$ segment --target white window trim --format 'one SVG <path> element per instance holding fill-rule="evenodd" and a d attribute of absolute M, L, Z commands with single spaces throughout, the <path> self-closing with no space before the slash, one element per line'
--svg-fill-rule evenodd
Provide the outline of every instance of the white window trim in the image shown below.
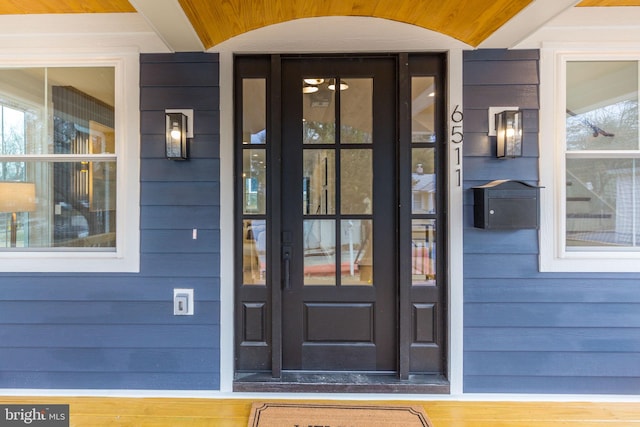
<path fill-rule="evenodd" d="M 136 50 L 110 49 L 98 49 L 87 52 L 82 52 L 50 54 L 39 49 L 32 52 L 0 52 L 0 67 L 48 67 L 63 66 L 68 67 L 111 66 L 115 67 L 115 129 L 117 162 L 116 225 L 116 252 L 48 251 L 0 252 L 0 272 L 140 272 L 140 205 L 139 201 L 140 189 L 139 155 L 140 149 L 139 76 L 139 54 Z"/>
<path fill-rule="evenodd" d="M 544 187 L 541 192 L 540 256 L 539 267 L 541 272 L 640 272 L 640 249 L 627 251 L 566 251 L 565 242 L 565 105 L 566 82 L 565 65 L 568 60 L 582 60 L 586 61 L 605 60 L 627 60 L 640 61 L 640 49 L 636 46 L 623 45 L 619 46 L 605 46 L 601 45 L 585 47 L 573 45 L 568 47 L 554 46 L 544 47 L 541 51 L 540 71 L 541 75 L 540 94 L 540 159 L 539 163 L 540 183 Z"/>

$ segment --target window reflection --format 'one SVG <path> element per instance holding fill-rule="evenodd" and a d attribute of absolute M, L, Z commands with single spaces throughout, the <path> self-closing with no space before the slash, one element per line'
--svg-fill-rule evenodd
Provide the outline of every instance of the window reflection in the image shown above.
<path fill-rule="evenodd" d="M 434 285 L 436 276 L 435 265 L 436 267 L 436 235 L 435 220 L 415 219 L 412 222 L 412 239 L 411 243 L 412 265 L 412 281 L 413 285 Z"/>
<path fill-rule="evenodd" d="M 340 167 L 341 198 L 340 209 L 342 214 L 372 214 L 373 192 L 372 188 L 373 182 L 372 157 L 372 149 L 344 149 L 340 151 L 341 158 Z"/>
<path fill-rule="evenodd" d="M 245 149 L 243 152 L 243 196 L 244 200 L 243 207 L 244 214 L 264 214 L 266 211 L 266 162 L 265 155 L 266 151 L 263 149 Z"/>
<path fill-rule="evenodd" d="M 371 285 L 373 282 L 373 259 L 372 220 L 350 220 L 341 220 L 341 237 L 342 241 L 341 262 L 341 285 Z"/>
<path fill-rule="evenodd" d="M 434 172 L 434 148 L 414 148 L 412 151 L 412 163 L 413 167 L 412 176 L 412 214 L 433 214 L 436 210 L 435 200 L 436 182 L 436 176 Z"/>
<path fill-rule="evenodd" d="M 373 79 L 369 78 L 351 78 L 353 79 L 341 80 L 340 104 L 341 136 L 340 142 L 344 144 L 350 143 L 357 144 L 372 143 L 373 123 Z"/>
<path fill-rule="evenodd" d="M 266 273 L 267 269 L 266 258 L 266 220 L 245 220 L 243 223 L 243 257 L 242 259 L 243 283 L 247 285 L 266 285 Z"/>
<path fill-rule="evenodd" d="M 56 67 L 46 68 L 0 69 L 0 157 L 21 155 L 20 162 L 7 157 L 0 159 L 0 181 L 6 190 L 13 185 L 30 183 L 35 196 L 27 209 L 20 199 L 21 193 L 4 192 L 0 195 L 3 215 L 0 221 L 16 213 L 17 224 L 11 223 L 10 235 L 0 235 L 0 247 L 23 248 L 69 248 L 99 251 L 115 251 L 117 175 L 115 112 L 115 70 L 111 67 Z M 11 212 L 10 203 L 22 206 L 22 212 Z M 69 155 L 74 156 L 74 161 L 60 158 Z"/>
<path fill-rule="evenodd" d="M 302 136 L 304 144 L 331 144 L 335 143 L 336 134 L 335 103 L 335 90 L 330 89 L 329 86 L 335 86 L 335 79 L 315 79 L 307 78 L 303 83 L 303 134 Z M 317 84 L 311 84 L 312 80 L 316 80 Z"/>
<path fill-rule="evenodd" d="M 336 236 L 335 229 L 336 225 L 334 220 L 304 220 L 303 225 L 304 253 L 304 285 L 336 285 Z"/>
<path fill-rule="evenodd" d="M 243 144 L 266 144 L 266 83 L 265 79 L 243 79 L 243 116 L 242 121 L 243 129 L 242 140 Z"/>
<path fill-rule="evenodd" d="M 335 214 L 335 151 L 331 149 L 326 150 L 306 149 L 303 155 L 303 213 L 307 215 L 330 215 Z"/>
<path fill-rule="evenodd" d="M 568 251 L 600 246 L 609 248 L 632 247 L 640 247 L 640 182 L 638 161 L 634 159 L 567 159 L 567 190 L 566 241 Z"/>
<path fill-rule="evenodd" d="M 432 77 L 426 77 L 412 77 L 411 81 L 412 103 L 411 107 L 412 123 L 412 142 L 417 143 L 436 142 L 435 125 L 435 79 Z"/>

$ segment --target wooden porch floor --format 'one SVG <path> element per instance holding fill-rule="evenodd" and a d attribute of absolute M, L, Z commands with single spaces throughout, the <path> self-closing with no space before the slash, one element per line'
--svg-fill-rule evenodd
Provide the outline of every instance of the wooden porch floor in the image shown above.
<path fill-rule="evenodd" d="M 86 426 L 161 427 L 202 426 L 247 427 L 252 400 L 240 399 L 149 398 L 53 397 L 0 397 L 1 404 L 70 404 L 70 426 Z M 442 401 L 411 402 L 399 400 L 391 403 L 417 405 L 422 405 L 435 427 L 501 427 L 505 426 L 524 427 L 544 427 L 561 426 L 588 427 L 605 425 L 609 427 L 640 426 L 640 403 L 624 403 L 492 402 Z"/>

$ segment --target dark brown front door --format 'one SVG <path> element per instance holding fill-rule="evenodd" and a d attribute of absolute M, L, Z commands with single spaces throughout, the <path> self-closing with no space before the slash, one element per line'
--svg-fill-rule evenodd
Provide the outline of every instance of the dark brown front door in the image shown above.
<path fill-rule="evenodd" d="M 282 73 L 283 96 L 282 109 L 282 259 L 283 265 L 282 316 L 283 370 L 324 371 L 396 371 L 398 347 L 396 208 L 396 124 L 395 59 L 391 57 L 376 58 L 292 58 L 283 62 Z"/>
<path fill-rule="evenodd" d="M 318 383 L 330 383 L 329 391 L 371 391 L 444 392 L 448 391 L 446 350 L 447 262 L 446 255 L 447 205 L 444 54 L 397 54 L 367 55 L 252 55 L 235 58 L 236 225 L 235 389 L 246 391 L 328 390 Z"/>

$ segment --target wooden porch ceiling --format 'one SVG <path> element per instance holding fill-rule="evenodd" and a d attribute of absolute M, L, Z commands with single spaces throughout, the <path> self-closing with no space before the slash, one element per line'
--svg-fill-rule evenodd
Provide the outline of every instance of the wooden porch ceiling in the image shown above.
<path fill-rule="evenodd" d="M 6 0 L 0 3 L 0 14 L 117 13 L 140 13 L 148 20 L 163 39 L 170 40 L 172 36 L 165 36 L 171 31 L 181 30 L 169 29 L 172 15 L 181 9 L 188 20 L 183 21 L 192 27 L 189 31 L 194 32 L 201 46 L 208 49 L 233 37 L 258 28 L 301 18 L 333 16 L 358 16 L 382 18 L 423 27 L 452 37 L 474 47 L 479 45 L 517 15 L 533 9 L 538 16 L 540 8 L 550 10 L 549 5 L 543 5 L 547 0 L 465 0 L 454 1 L 432 0 L 340 0 L 328 1 L 306 0 L 78 0 Z M 640 6 L 640 0 L 557 0 L 555 10 L 548 12 L 547 20 L 568 7 Z"/>

